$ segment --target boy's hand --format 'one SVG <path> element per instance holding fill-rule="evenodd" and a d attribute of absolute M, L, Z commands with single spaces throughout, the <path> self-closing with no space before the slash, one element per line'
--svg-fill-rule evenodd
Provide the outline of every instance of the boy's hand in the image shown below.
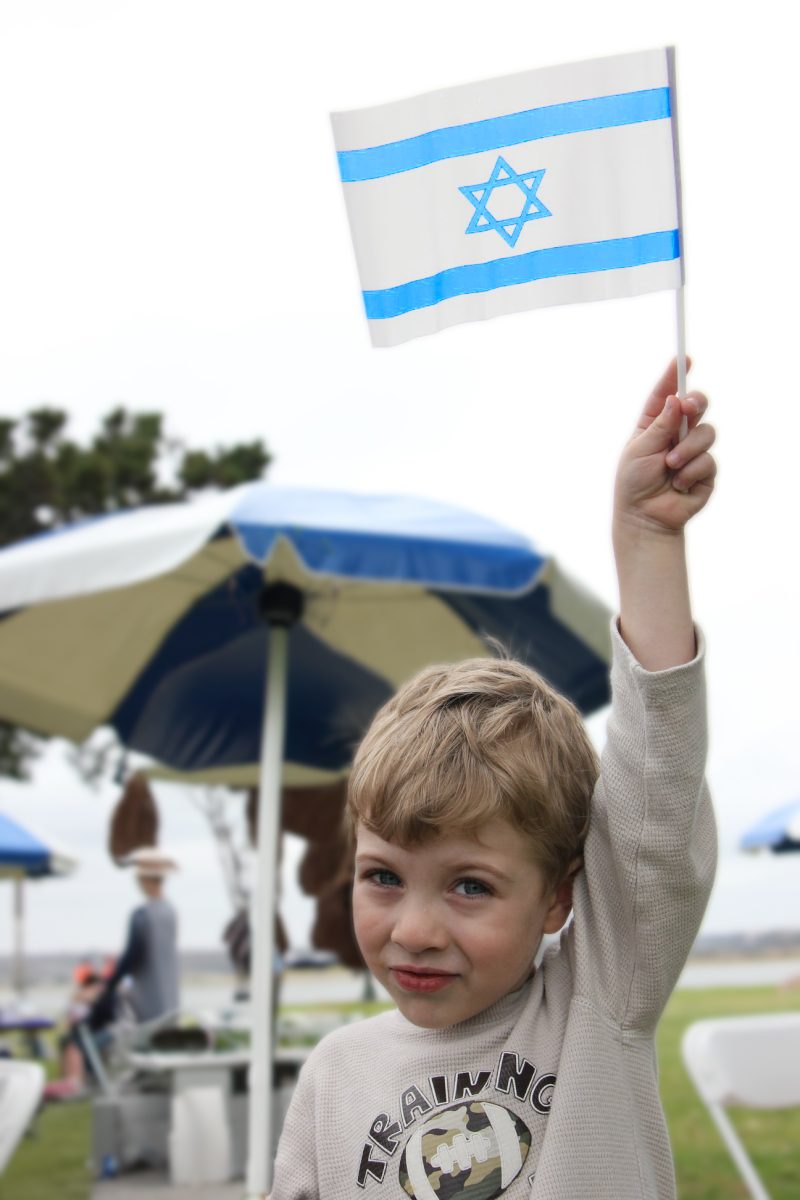
<path fill-rule="evenodd" d="M 709 452 L 715 438 L 714 428 L 701 422 L 707 407 L 707 397 L 693 390 L 684 400 L 677 400 L 677 363 L 673 361 L 651 393 L 633 435 L 622 454 L 617 473 L 615 493 L 615 521 L 667 533 L 680 532 L 688 521 L 705 506 L 713 489 L 717 465 Z M 688 419 L 688 433 L 679 442 L 679 431 L 683 415 Z"/>
<path fill-rule="evenodd" d="M 677 373 L 674 361 L 651 393 L 633 435 L 622 453 L 616 477 L 613 536 L 620 592 L 620 628 L 623 637 L 643 668 L 654 672 L 691 661 L 695 653 L 695 638 L 690 604 L 683 530 L 688 520 L 704 507 L 713 488 L 716 465 L 709 452 L 715 436 L 713 428 L 701 422 L 708 403 L 702 393 L 694 392 L 680 402 L 676 399 Z M 679 441 L 680 424 L 685 413 L 689 427 L 686 436 Z"/>

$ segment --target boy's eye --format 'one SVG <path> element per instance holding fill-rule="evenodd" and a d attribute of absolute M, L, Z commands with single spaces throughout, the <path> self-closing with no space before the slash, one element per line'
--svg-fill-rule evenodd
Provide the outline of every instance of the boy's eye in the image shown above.
<path fill-rule="evenodd" d="M 386 869 L 375 869 L 366 873 L 365 878 L 383 887 L 394 887 L 399 886 L 401 882 L 398 876 L 394 873 Z"/>
<path fill-rule="evenodd" d="M 455 891 L 464 896 L 471 897 L 475 897 L 490 894 L 490 888 L 482 882 L 476 879 L 467 878 L 459 881 L 455 886 Z"/>

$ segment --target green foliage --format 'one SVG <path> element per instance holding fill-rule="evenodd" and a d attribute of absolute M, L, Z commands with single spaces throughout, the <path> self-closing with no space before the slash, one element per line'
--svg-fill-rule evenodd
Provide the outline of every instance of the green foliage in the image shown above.
<path fill-rule="evenodd" d="M 186 452 L 180 465 L 178 474 L 182 486 L 189 490 L 211 487 L 227 488 L 247 479 L 260 477 L 270 460 L 261 442 L 239 444 L 228 449 L 218 449 L 213 456 L 204 451 Z"/>
<path fill-rule="evenodd" d="M 163 414 L 155 412 L 133 412 L 117 406 L 102 419 L 98 430 L 85 444 L 69 436 L 67 412 L 43 406 L 18 419 L 0 417 L 0 546 L 92 516 L 149 505 L 180 501 L 201 490 L 224 488 L 263 477 L 272 458 L 262 440 L 219 447 L 212 451 L 192 448 L 165 435 Z M 0 721 L 0 775 L 27 779 L 36 744 L 31 737 Z"/>
<path fill-rule="evenodd" d="M 178 501 L 202 489 L 227 487 L 262 477 L 272 459 L 262 440 L 209 450 L 195 449 L 166 437 L 161 413 L 129 411 L 120 406 L 103 417 L 98 432 L 84 445 L 68 436 L 66 412 L 42 406 L 18 420 L 0 417 L 0 546 L 84 517 L 147 505 Z"/>
<path fill-rule="evenodd" d="M 0 720 L 0 775 L 20 780 L 28 778 L 31 764 L 38 755 L 40 748 L 40 740 L 25 731 Z"/>

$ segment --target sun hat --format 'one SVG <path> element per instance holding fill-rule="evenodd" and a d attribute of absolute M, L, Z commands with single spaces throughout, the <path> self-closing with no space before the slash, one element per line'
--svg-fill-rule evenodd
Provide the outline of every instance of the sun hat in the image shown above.
<path fill-rule="evenodd" d="M 120 860 L 122 865 L 134 867 L 138 876 L 162 878 L 166 875 L 178 869 L 178 864 L 171 856 L 161 849 L 153 846 L 139 847 Z"/>

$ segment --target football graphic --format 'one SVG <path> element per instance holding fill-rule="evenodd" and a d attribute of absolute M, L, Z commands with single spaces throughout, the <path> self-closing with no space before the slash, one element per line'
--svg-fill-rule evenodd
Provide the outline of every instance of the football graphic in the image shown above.
<path fill-rule="evenodd" d="M 531 1134 L 521 1119 L 502 1106 L 471 1100 L 441 1110 L 431 1116 L 408 1140 L 401 1156 L 399 1180 L 406 1193 L 415 1200 L 492 1200 L 502 1194 L 518 1175 L 526 1159 L 531 1143 Z"/>

